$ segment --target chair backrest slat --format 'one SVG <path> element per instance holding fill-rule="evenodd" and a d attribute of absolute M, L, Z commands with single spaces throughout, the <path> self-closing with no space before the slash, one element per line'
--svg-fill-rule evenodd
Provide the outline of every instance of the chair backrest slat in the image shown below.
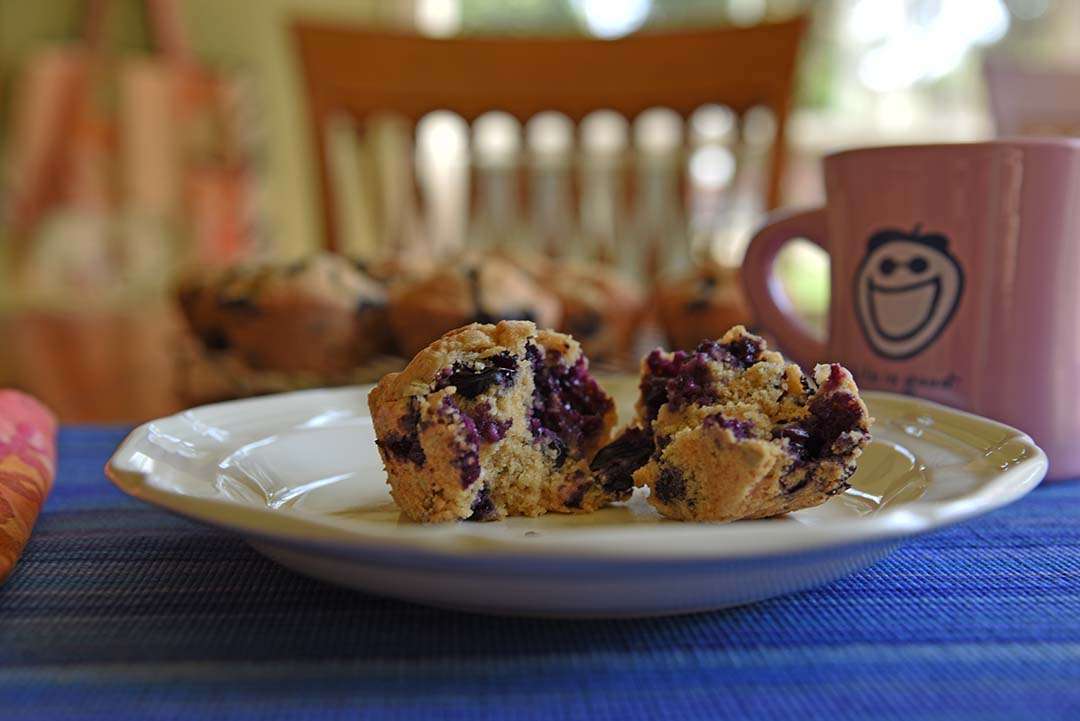
<path fill-rule="evenodd" d="M 805 17 L 748 27 L 637 35 L 610 41 L 581 38 L 471 38 L 437 39 L 304 21 L 292 25 L 304 76 L 314 141 L 318 156 L 323 217 L 328 247 L 336 248 L 339 242 L 325 138 L 327 119 L 343 111 L 360 120 L 379 112 L 392 112 L 415 122 L 434 110 L 450 110 L 470 122 L 492 109 L 506 111 L 523 122 L 545 110 L 557 110 L 577 122 L 596 109 L 610 109 L 630 118 L 652 107 L 669 107 L 685 117 L 707 103 L 723 103 L 739 114 L 757 105 L 771 108 L 777 119 L 777 139 L 771 165 L 767 202 L 771 208 L 778 202 L 780 171 L 784 158 L 783 134 L 789 109 L 799 42 L 805 28 Z"/>

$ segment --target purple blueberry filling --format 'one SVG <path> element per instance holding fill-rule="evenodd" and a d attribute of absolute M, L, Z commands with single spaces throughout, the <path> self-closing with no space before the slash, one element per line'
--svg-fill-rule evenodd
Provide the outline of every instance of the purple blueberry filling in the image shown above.
<path fill-rule="evenodd" d="M 652 457 L 659 460 L 667 447 L 672 441 L 672 437 L 667 435 L 655 436 L 655 449 Z"/>
<path fill-rule="evenodd" d="M 647 373 L 643 374 L 640 389 L 645 409 L 646 420 L 650 422 L 657 417 L 660 407 L 667 402 L 667 381 L 677 375 L 681 367 L 690 354 L 683 351 L 677 351 L 669 357 L 660 349 L 655 349 L 647 357 L 645 362 Z"/>
<path fill-rule="evenodd" d="M 696 349 L 695 353 L 704 355 L 714 360 L 735 368 L 745 369 L 753 365 L 758 361 L 764 345 L 760 339 L 752 336 L 744 336 L 727 344 L 722 344 L 718 341 L 712 340 L 702 341 Z"/>
<path fill-rule="evenodd" d="M 464 447 L 451 462 L 460 471 L 462 487 L 467 488 L 479 479 L 481 468 L 480 469 L 479 452 L 480 439 L 476 425 L 471 417 L 460 409 L 450 396 L 443 399 L 441 411 L 459 418 L 464 432 Z"/>
<path fill-rule="evenodd" d="M 474 367 L 461 363 L 455 363 L 451 368 L 445 369 L 440 373 L 436 383 L 436 389 L 454 386 L 458 394 L 469 399 L 475 398 L 496 384 L 500 388 L 506 388 L 512 384 L 517 370 L 517 362 L 509 352 L 503 352 L 483 360 L 481 366 Z"/>
<path fill-rule="evenodd" d="M 465 444 L 466 448 L 451 463 L 460 470 L 462 487 L 467 488 L 478 480 L 481 472 L 478 449 L 479 445 L 479 437 L 476 432 L 475 426 L 466 414 L 462 414 L 462 421 L 466 434 Z"/>
<path fill-rule="evenodd" d="M 743 369 L 747 368 L 758 362 L 763 346 L 761 339 L 753 336 L 744 336 L 739 339 L 727 345 L 726 350 Z"/>
<path fill-rule="evenodd" d="M 593 480 L 578 472 L 572 480 L 578 484 L 572 488 L 565 500 L 565 505 L 569 508 L 580 508 L 583 501 L 589 489 L 593 487 Z"/>
<path fill-rule="evenodd" d="M 492 416 L 492 406 L 488 403 L 481 403 L 469 413 L 481 441 L 488 443 L 494 443 L 503 439 L 513 423 L 510 419 L 500 420 Z"/>
<path fill-rule="evenodd" d="M 377 440 L 377 445 L 399 460 L 408 460 L 421 467 L 426 463 L 425 454 L 421 444 L 418 431 L 419 423 L 419 410 L 414 400 L 409 414 L 400 421 L 399 426 L 401 433 L 389 435 L 385 440 Z"/>
<path fill-rule="evenodd" d="M 535 440 L 546 448 L 550 450 L 553 457 L 553 462 L 556 469 L 561 468 L 565 461 L 568 454 L 568 450 L 566 444 L 562 442 L 553 430 L 542 426 L 541 421 L 535 417 L 529 418 L 529 427 Z"/>
<path fill-rule="evenodd" d="M 571 449 L 578 449 L 602 430 L 605 413 L 611 408 L 612 403 L 588 372 L 585 359 L 581 358 L 572 366 L 561 363 L 556 353 L 549 353 L 546 360 L 537 346 L 529 345 L 525 351 L 533 367 L 534 389 L 529 425 L 534 438 L 556 449 L 556 465 L 561 466 Z"/>
<path fill-rule="evenodd" d="M 677 410 L 690 404 L 708 405 L 714 403 L 718 400 L 714 387 L 715 382 L 708 358 L 705 354 L 695 353 L 682 366 L 677 375 L 667 382 L 667 399 L 673 409 Z"/>
<path fill-rule="evenodd" d="M 552 435 L 548 440 L 547 446 L 555 450 L 554 465 L 557 470 L 562 467 L 568 455 L 568 447 L 563 441 L 556 436 Z"/>
<path fill-rule="evenodd" d="M 808 462 L 821 460 L 824 455 L 830 452 L 845 433 L 858 429 L 864 415 L 858 399 L 847 391 L 826 394 L 820 393 L 811 400 L 809 407 L 810 416 L 800 421 L 789 424 L 775 431 L 774 438 L 788 438 L 788 449 L 797 462 Z"/>
<path fill-rule="evenodd" d="M 810 451 L 812 440 L 810 434 L 806 429 L 803 424 L 796 423 L 774 430 L 773 436 L 777 439 L 787 439 L 789 453 L 800 461 L 805 461 L 809 459 L 811 455 Z"/>
<path fill-rule="evenodd" d="M 633 473 L 647 463 L 653 452 L 653 443 L 649 432 L 640 427 L 632 427 L 627 429 L 614 441 L 598 451 L 590 464 L 590 469 L 599 481 L 603 490 L 609 493 L 620 494 L 630 491 L 633 486 Z"/>
<path fill-rule="evenodd" d="M 715 401 L 716 397 L 712 389 L 713 380 L 708 361 L 712 358 L 709 354 L 698 351 L 691 353 L 677 351 L 669 357 L 659 349 L 655 349 L 646 359 L 647 372 L 640 385 L 647 420 L 651 422 L 657 417 L 660 407 L 669 402 L 678 407 L 690 403 L 707 403 Z"/>
<path fill-rule="evenodd" d="M 678 469 L 664 465 L 661 470 L 659 477 L 654 486 L 654 492 L 659 500 L 664 503 L 672 503 L 684 498 L 687 490 L 685 477 Z"/>
<path fill-rule="evenodd" d="M 669 355 L 658 349 L 652 351 L 646 360 L 646 373 L 640 386 L 647 421 L 655 420 L 661 406 L 669 402 L 676 408 L 695 403 L 705 405 L 716 402 L 715 384 L 709 362 L 719 362 L 731 368 L 746 369 L 757 362 L 763 349 L 762 341 L 756 337 L 746 336 L 727 344 L 712 340 L 703 341 L 694 352 L 677 351 Z"/>
<path fill-rule="evenodd" d="M 707 427 L 711 426 L 725 428 L 731 431 L 736 439 L 746 439 L 751 437 L 754 425 L 751 421 L 729 418 L 720 413 L 704 418 L 703 425 Z"/>
<path fill-rule="evenodd" d="M 844 433 L 857 429 L 864 414 L 858 399 L 849 392 L 837 392 L 826 395 L 819 394 L 811 402 L 809 408 L 813 422 L 810 431 L 812 437 L 817 441 L 817 453 L 828 451 Z"/>
<path fill-rule="evenodd" d="M 734 358 L 720 342 L 716 340 L 702 340 L 692 353 L 706 356 L 711 359 L 720 362 L 733 362 Z"/>
<path fill-rule="evenodd" d="M 485 485 L 475 499 L 471 507 L 471 515 L 465 520 L 472 521 L 485 521 L 497 519 L 497 510 L 492 500 L 489 487 Z"/>
<path fill-rule="evenodd" d="M 807 417 L 774 430 L 773 438 L 788 440 L 788 450 L 796 466 L 832 459 L 844 464 L 843 456 L 851 452 L 858 443 L 858 438 L 845 434 L 861 430 L 860 425 L 864 416 L 864 412 L 856 396 L 846 391 L 838 391 L 844 380 L 844 372 L 839 364 L 831 364 L 829 376 L 809 403 Z M 791 493 L 805 486 L 811 474 L 807 473 L 802 481 L 791 487 L 784 487 L 786 492 Z M 804 390 L 811 391 L 812 385 L 805 377 L 802 382 Z M 854 472 L 854 465 L 844 471 L 847 477 Z M 836 492 L 843 491 L 841 486 Z"/>

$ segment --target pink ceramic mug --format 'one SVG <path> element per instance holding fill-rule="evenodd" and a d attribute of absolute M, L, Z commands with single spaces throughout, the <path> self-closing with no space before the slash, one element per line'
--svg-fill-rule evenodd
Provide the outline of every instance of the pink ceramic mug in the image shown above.
<path fill-rule="evenodd" d="M 1080 140 L 1028 139 L 965 144 L 870 148 L 837 153 L 825 159 L 826 207 L 772 217 L 751 241 L 743 267 L 744 282 L 757 318 L 795 360 L 805 365 L 834 359 L 850 367 L 861 387 L 912 394 L 1002 420 L 1029 433 L 1050 455 L 1050 478 L 1080 476 Z M 813 337 L 793 314 L 772 268 L 777 254 L 786 241 L 805 237 L 828 251 L 832 263 L 828 340 Z"/>

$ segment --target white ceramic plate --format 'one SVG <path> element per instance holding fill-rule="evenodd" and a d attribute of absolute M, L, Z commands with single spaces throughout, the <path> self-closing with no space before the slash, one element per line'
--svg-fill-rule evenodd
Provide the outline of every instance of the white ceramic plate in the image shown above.
<path fill-rule="evenodd" d="M 206 406 L 141 425 L 125 440 L 108 464 L 107 475 L 126 493 L 201 522 L 241 534 L 260 552 L 296 571 L 331 582 L 422 603 L 496 613 L 578 616 L 635 616 L 692 612 L 746 603 L 824 583 L 872 564 L 905 538 L 977 516 L 1018 499 L 1032 489 L 1046 474 L 1047 458 L 1028 436 L 1003 424 L 916 399 L 882 393 L 863 394 L 875 418 L 874 440 L 863 456 L 851 490 L 820 507 L 776 519 L 722 525 L 672 522 L 659 518 L 642 498 L 589 515 L 513 518 L 494 523 L 413 524 L 400 516 L 389 496 L 366 405 L 367 387 L 299 392 Z M 635 393 L 632 380 L 609 379 L 605 382 L 619 400 L 620 417 L 626 418 Z"/>

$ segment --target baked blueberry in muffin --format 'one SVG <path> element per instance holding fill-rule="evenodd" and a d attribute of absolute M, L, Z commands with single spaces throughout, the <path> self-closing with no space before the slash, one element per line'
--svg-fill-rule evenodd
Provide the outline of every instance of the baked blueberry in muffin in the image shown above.
<path fill-rule="evenodd" d="M 548 512 L 585 513 L 630 495 L 631 487 L 610 490 L 596 483 L 588 467 L 597 450 L 608 442 L 615 419 L 614 404 L 589 373 L 587 360 L 574 338 L 538 328 L 529 321 L 502 321 L 496 325 L 475 323 L 448 333 L 417 354 L 402 372 L 386 375 L 368 396 L 378 447 L 386 469 L 392 496 L 403 513 L 414 521 L 493 520 L 510 515 L 536 516 Z"/>
<path fill-rule="evenodd" d="M 703 341 L 693 352 L 654 350 L 643 362 L 637 413 L 634 423 L 594 457 L 592 468 L 599 487 L 624 487 L 630 474 L 635 485 L 650 488 L 649 502 L 665 517 L 682 520 L 717 521 L 769 517 L 817 505 L 846 489 L 862 450 L 869 441 L 872 421 L 849 372 L 837 364 L 817 366 L 812 378 L 768 348 L 764 340 L 736 325 L 717 341 Z"/>
<path fill-rule="evenodd" d="M 560 308 L 557 298 L 511 264 L 497 258 L 464 257 L 415 280 L 395 285 L 390 292 L 390 324 L 400 349 L 408 356 L 413 355 L 448 331 L 472 323 L 494 323 L 500 320 L 529 320 L 541 327 L 554 327 L 559 320 Z"/>

